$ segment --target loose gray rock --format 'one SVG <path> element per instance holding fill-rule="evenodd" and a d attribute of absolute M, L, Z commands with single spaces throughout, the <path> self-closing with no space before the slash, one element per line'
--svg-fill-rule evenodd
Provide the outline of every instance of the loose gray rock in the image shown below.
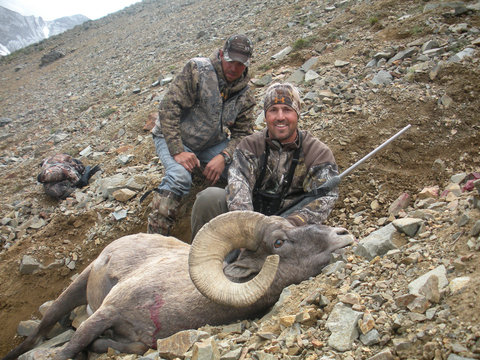
<path fill-rule="evenodd" d="M 314 65 L 315 65 L 318 60 L 318 57 L 313 57 L 308 60 L 301 66 L 299 70 L 303 71 L 305 73 Z"/>
<path fill-rule="evenodd" d="M 359 335 L 357 328 L 357 324 L 364 314 L 353 310 L 349 307 L 345 306 L 341 303 L 337 303 L 331 313 L 327 321 L 326 326 L 332 333 L 329 338 L 328 345 L 339 351 L 346 351 L 351 349 L 353 342 Z"/>
<path fill-rule="evenodd" d="M 79 152 L 79 155 L 86 157 L 87 157 L 92 153 L 92 149 L 91 146 L 87 146 L 86 148 Z"/>
<path fill-rule="evenodd" d="M 110 177 L 96 180 L 93 185 L 93 188 L 95 192 L 97 197 L 100 197 L 105 199 L 114 192 L 122 188 L 122 184 L 126 182 L 126 177 L 122 174 L 117 174 Z"/>
<path fill-rule="evenodd" d="M 463 50 L 449 58 L 447 62 L 449 63 L 456 62 L 461 62 L 464 58 L 473 56 L 474 52 L 475 54 L 475 49 L 471 48 L 467 48 Z"/>
<path fill-rule="evenodd" d="M 411 237 L 415 237 L 418 232 L 423 224 L 423 220 L 421 219 L 409 218 L 405 218 L 401 219 L 397 219 L 392 222 L 393 226 L 399 231 Z"/>
<path fill-rule="evenodd" d="M 160 80 L 160 85 L 163 86 L 171 82 L 172 80 L 173 82 L 173 77 L 167 77 L 165 78 Z"/>
<path fill-rule="evenodd" d="M 335 67 L 344 67 L 350 64 L 350 62 L 341 60 L 336 60 L 334 64 Z"/>
<path fill-rule="evenodd" d="M 305 75 L 305 81 L 308 82 L 316 79 L 320 77 L 317 73 L 309 69 Z"/>
<path fill-rule="evenodd" d="M 258 351 L 254 353 L 258 358 L 260 360 L 276 360 L 277 358 L 277 356 L 272 354 L 266 353 L 262 351 Z M 223 359 L 223 358 L 224 357 L 220 358 Z"/>
<path fill-rule="evenodd" d="M 468 358 L 457 355 L 452 353 L 448 356 L 447 360 L 474 360 L 474 358 Z"/>
<path fill-rule="evenodd" d="M 228 325 L 223 327 L 222 330 L 222 334 L 229 334 L 236 333 L 241 334 L 245 329 L 245 324 L 240 322 L 237 323 Z"/>
<path fill-rule="evenodd" d="M 459 293 L 468 286 L 471 281 L 471 278 L 467 276 L 463 277 L 459 277 L 454 279 L 453 278 L 449 285 L 449 289 L 451 294 L 455 294 Z"/>
<path fill-rule="evenodd" d="M 432 270 L 421 276 L 417 279 L 408 284 L 409 293 L 416 295 L 421 295 L 419 291 L 423 287 L 424 287 L 430 276 L 435 275 L 438 279 L 438 286 L 440 291 L 448 285 L 448 280 L 446 274 L 446 269 L 444 265 L 441 265 L 436 268 Z"/>
<path fill-rule="evenodd" d="M 167 338 L 163 339 L 159 339 L 157 342 L 157 350 L 161 357 L 173 360 L 178 357 L 183 358 L 184 355 L 195 343 L 205 339 L 208 339 L 209 335 L 208 333 L 202 331 L 192 330 L 185 330 L 177 333 Z"/>
<path fill-rule="evenodd" d="M 119 211 L 115 211 L 113 214 L 115 220 L 119 221 L 126 218 L 127 216 L 127 210 L 123 209 Z"/>
<path fill-rule="evenodd" d="M 480 220 L 478 220 L 475 224 L 470 231 L 470 235 L 472 236 L 476 236 L 480 234 Z"/>
<path fill-rule="evenodd" d="M 27 255 L 24 255 L 21 262 L 20 267 L 20 273 L 26 275 L 34 273 L 43 268 L 43 266 L 39 261 L 32 257 Z"/>
<path fill-rule="evenodd" d="M 304 78 L 305 74 L 306 73 L 302 70 L 298 69 L 287 79 L 287 82 L 298 84 L 302 82 Z"/>
<path fill-rule="evenodd" d="M 386 349 L 371 357 L 367 360 L 392 360 L 395 358 L 392 354 L 390 350 L 391 349 Z"/>
<path fill-rule="evenodd" d="M 13 119 L 5 117 L 0 117 L 0 127 L 2 127 L 13 121 Z"/>
<path fill-rule="evenodd" d="M 286 56 L 292 51 L 292 47 L 290 46 L 289 46 L 285 48 L 271 57 L 271 59 L 277 60 L 281 60 L 282 59 Z"/>
<path fill-rule="evenodd" d="M 257 81 L 255 82 L 255 86 L 262 86 L 260 87 L 266 86 L 272 82 L 272 75 L 270 74 L 268 74 L 264 76 Z"/>
<path fill-rule="evenodd" d="M 387 62 L 388 64 L 392 64 L 394 62 L 398 60 L 402 60 L 406 58 L 410 58 L 419 51 L 415 48 L 408 48 L 408 49 L 401 51 L 398 53 Z"/>
<path fill-rule="evenodd" d="M 232 350 L 221 356 L 220 360 L 238 360 L 241 354 L 242 350 L 242 348 L 239 348 Z"/>
<path fill-rule="evenodd" d="M 394 338 L 392 340 L 395 352 L 398 354 L 396 355 L 401 355 L 407 351 L 413 346 L 412 341 L 409 340 L 405 338 Z"/>
<path fill-rule="evenodd" d="M 21 321 L 17 329 L 17 335 L 22 336 L 29 336 L 38 326 L 40 322 L 40 320 L 27 320 L 25 321 Z"/>
<path fill-rule="evenodd" d="M 429 276 L 425 283 L 421 286 L 419 290 L 419 294 L 424 295 L 427 300 L 434 303 L 438 303 L 440 300 L 439 281 L 437 276 L 436 275 L 433 275 Z"/>
<path fill-rule="evenodd" d="M 20 356 L 19 356 L 18 360 L 32 360 L 45 359 L 50 358 L 45 355 L 50 355 L 53 349 L 62 345 L 71 340 L 72 336 L 74 335 L 75 331 L 70 329 L 52 339 L 46 341 L 40 345 L 36 348 Z"/>
<path fill-rule="evenodd" d="M 371 330 L 371 331 L 364 335 L 360 335 L 360 340 L 364 345 L 369 346 L 379 343 L 380 337 L 380 336 L 379 332 L 375 329 Z"/>
<path fill-rule="evenodd" d="M 397 231 L 393 224 L 390 224 L 378 230 L 371 233 L 370 235 L 363 239 L 361 239 L 354 252 L 357 255 L 362 256 L 370 260 L 371 260 L 377 256 L 381 256 L 385 255 L 388 251 L 393 250 L 398 248 L 393 244 L 392 239 L 395 232 Z"/>
<path fill-rule="evenodd" d="M 438 42 L 435 40 L 429 40 L 423 44 L 421 48 L 421 51 L 424 52 L 431 49 L 438 48 L 439 46 Z"/>
<path fill-rule="evenodd" d="M 373 84 L 380 85 L 386 85 L 390 84 L 393 80 L 393 76 L 390 73 L 390 72 L 384 70 L 380 70 L 371 81 Z"/>
<path fill-rule="evenodd" d="M 341 261 L 338 261 L 334 263 L 327 266 L 323 269 L 322 268 L 322 273 L 326 274 L 328 276 L 340 272 L 344 269 L 346 265 L 345 262 Z"/>

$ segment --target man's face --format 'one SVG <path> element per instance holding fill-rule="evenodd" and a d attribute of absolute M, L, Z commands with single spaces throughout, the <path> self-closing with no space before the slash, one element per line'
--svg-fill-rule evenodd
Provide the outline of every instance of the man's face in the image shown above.
<path fill-rule="evenodd" d="M 268 108 L 265 114 L 265 118 L 270 137 L 282 143 L 289 143 L 295 141 L 296 137 L 297 124 L 298 120 L 298 115 L 294 109 L 287 105 L 281 104 L 275 104 Z"/>
<path fill-rule="evenodd" d="M 223 50 L 220 50 L 220 55 L 222 66 L 223 71 L 226 78 L 228 82 L 232 82 L 238 79 L 243 73 L 246 67 L 245 65 L 240 62 L 236 61 L 227 62 L 224 58 Z"/>

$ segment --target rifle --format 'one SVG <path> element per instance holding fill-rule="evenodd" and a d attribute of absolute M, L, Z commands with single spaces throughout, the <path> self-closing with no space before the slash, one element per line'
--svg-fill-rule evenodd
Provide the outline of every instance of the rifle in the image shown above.
<path fill-rule="evenodd" d="M 310 192 L 303 195 L 294 200 L 285 207 L 278 211 L 275 215 L 280 216 L 285 218 L 294 212 L 304 207 L 314 200 L 324 196 L 333 189 L 338 186 L 341 181 L 341 179 L 364 162 L 386 146 L 391 142 L 400 136 L 412 126 L 410 124 L 404 128 L 361 159 L 340 174 L 331 178 L 319 187 Z"/>

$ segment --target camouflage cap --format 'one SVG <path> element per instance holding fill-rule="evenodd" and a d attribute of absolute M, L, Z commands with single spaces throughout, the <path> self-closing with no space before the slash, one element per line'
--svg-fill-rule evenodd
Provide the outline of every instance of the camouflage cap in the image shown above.
<path fill-rule="evenodd" d="M 251 40 L 247 36 L 243 35 L 231 35 L 227 40 L 224 47 L 224 59 L 229 62 L 232 61 L 237 61 L 243 64 L 248 67 L 249 66 L 253 51 L 253 45 Z"/>
<path fill-rule="evenodd" d="M 268 108 L 276 104 L 284 104 L 291 107 L 297 112 L 298 116 L 300 116 L 301 106 L 301 101 L 299 93 L 297 89 L 292 84 L 288 83 L 281 84 L 279 83 L 274 83 L 267 89 L 264 102 L 264 112 L 268 111 Z"/>

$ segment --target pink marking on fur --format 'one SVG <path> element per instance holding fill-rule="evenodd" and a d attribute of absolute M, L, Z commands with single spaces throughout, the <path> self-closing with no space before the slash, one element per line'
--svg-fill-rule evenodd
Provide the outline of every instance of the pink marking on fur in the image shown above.
<path fill-rule="evenodd" d="M 160 310 L 165 304 L 165 302 L 160 295 L 156 295 L 155 300 L 155 301 L 149 308 L 150 314 L 150 318 L 155 325 L 156 329 L 154 333 L 153 334 L 152 345 L 153 343 L 152 348 L 156 348 L 156 342 L 155 335 L 159 332 L 160 332 L 162 328 L 162 324 L 160 323 L 159 316 Z"/>

